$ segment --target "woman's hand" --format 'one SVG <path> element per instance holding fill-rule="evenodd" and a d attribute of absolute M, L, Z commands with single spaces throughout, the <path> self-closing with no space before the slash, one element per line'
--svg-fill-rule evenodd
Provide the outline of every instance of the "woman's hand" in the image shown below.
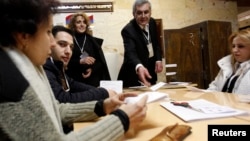
<path fill-rule="evenodd" d="M 144 120 L 146 116 L 147 106 L 147 102 L 148 96 L 145 96 L 141 98 L 137 103 L 129 104 L 123 104 L 119 109 L 123 110 L 127 115 L 128 116 L 130 121 L 130 125 L 129 128 L 133 128 L 137 126 L 139 124 Z"/>
<path fill-rule="evenodd" d="M 109 96 L 110 97 L 118 95 L 117 94 L 114 90 L 108 89 L 107 89 Z"/>
<path fill-rule="evenodd" d="M 85 73 L 82 73 L 83 78 L 87 78 L 90 77 L 91 73 L 92 73 L 92 69 L 90 68 L 88 69 L 87 69 Z"/>
<path fill-rule="evenodd" d="M 124 101 L 126 97 L 134 97 L 138 95 L 134 93 L 124 93 L 122 94 L 118 94 L 108 98 L 104 100 L 104 110 L 106 114 L 108 114 L 120 107 L 122 104 L 126 104 L 125 103 Z"/>
<path fill-rule="evenodd" d="M 86 57 L 80 59 L 80 64 L 91 65 L 93 65 L 94 64 L 96 59 L 90 56 Z"/>
<path fill-rule="evenodd" d="M 104 110 L 106 114 L 108 114 L 115 110 L 119 108 L 125 112 L 129 118 L 130 122 L 130 127 L 135 127 L 144 120 L 146 116 L 147 106 L 147 102 L 148 96 L 145 96 L 135 103 L 125 103 L 124 101 L 126 97 L 133 97 L 138 95 L 134 93 L 122 93 L 124 94 L 119 94 L 112 97 L 108 98 L 104 100 Z"/>

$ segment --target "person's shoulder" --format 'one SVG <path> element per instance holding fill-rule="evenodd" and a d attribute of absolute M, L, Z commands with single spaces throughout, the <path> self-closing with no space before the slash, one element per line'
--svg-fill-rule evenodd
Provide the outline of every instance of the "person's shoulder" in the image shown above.
<path fill-rule="evenodd" d="M 93 39 L 99 43 L 97 44 L 102 44 L 104 40 L 103 38 L 95 37 L 93 35 Z"/>
<path fill-rule="evenodd" d="M 139 26 L 136 22 L 135 19 L 131 19 L 133 20 L 129 20 L 131 21 L 125 25 L 122 30 L 122 32 L 127 31 L 128 32 L 135 33 L 135 30 L 136 32 L 139 28 Z"/>
<path fill-rule="evenodd" d="M 23 94 L 29 86 L 29 82 L 27 80 L 19 70 L 12 60 L 7 54 L 6 52 L 1 49 L 1 46 L 0 48 L 0 66 L 5 66 L 0 69 L 0 82 L 4 82 L 5 83 L 0 83 L 0 102 L 3 101 L 7 102 L 8 101 L 20 101 L 23 95 Z M 16 88 L 14 89 L 13 90 L 13 85 Z M 5 85 L 5 84 L 9 84 L 10 85 Z"/>
<path fill-rule="evenodd" d="M 231 54 L 226 56 L 225 56 L 218 60 L 217 63 L 219 66 L 226 65 L 224 64 L 228 65 L 231 65 L 231 61 L 233 56 Z"/>
<path fill-rule="evenodd" d="M 230 54 L 231 55 L 227 55 L 223 57 L 220 59 L 219 60 L 219 61 L 224 62 L 231 62 L 233 56 Z"/>
<path fill-rule="evenodd" d="M 102 38 L 97 37 L 87 34 L 85 35 L 89 36 L 89 38 L 95 45 L 97 43 L 98 46 L 102 46 L 104 39 Z"/>
<path fill-rule="evenodd" d="M 43 66 L 43 67 L 45 70 L 49 70 L 53 65 L 54 67 L 54 65 L 51 60 L 52 59 L 48 58 Z"/>
<path fill-rule="evenodd" d="M 152 16 L 149 21 L 149 24 L 152 24 L 150 25 L 155 24 L 156 26 L 156 21 Z"/>
<path fill-rule="evenodd" d="M 135 19 L 131 19 L 123 28 L 124 29 L 133 27 L 137 24 L 136 23 Z"/>

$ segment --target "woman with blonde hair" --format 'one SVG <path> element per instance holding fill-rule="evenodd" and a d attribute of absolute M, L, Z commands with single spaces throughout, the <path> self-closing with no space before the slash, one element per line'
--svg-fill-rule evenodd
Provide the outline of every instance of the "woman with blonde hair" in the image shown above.
<path fill-rule="evenodd" d="M 231 34 L 229 38 L 229 42 L 231 51 L 231 55 L 226 56 L 219 60 L 218 63 L 220 70 L 214 81 L 211 82 L 209 86 L 208 90 L 219 91 L 231 93 L 240 94 L 250 95 L 249 82 L 250 84 L 250 29 L 244 29 L 237 32 Z"/>

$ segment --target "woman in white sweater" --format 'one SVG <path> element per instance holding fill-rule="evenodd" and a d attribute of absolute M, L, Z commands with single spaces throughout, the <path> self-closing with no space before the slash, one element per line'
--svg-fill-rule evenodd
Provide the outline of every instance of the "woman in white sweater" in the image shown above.
<path fill-rule="evenodd" d="M 19 141 L 78 141 L 119 140 L 128 129 L 132 126 L 136 126 L 146 117 L 146 96 L 137 103 L 133 104 L 124 104 L 123 101 L 126 96 L 134 96 L 134 94 L 129 93 L 115 96 L 101 101 L 94 101 L 76 104 L 65 103 L 60 105 L 55 99 L 42 66 L 51 52 L 50 48 L 54 46 L 55 42 L 51 33 L 52 25 L 52 14 L 56 12 L 56 8 L 60 3 L 56 0 L 0 0 L 0 59 L 0 124 L 0 141 L 8 140 Z M 76 132 L 71 132 L 67 134 L 63 133 L 62 125 L 70 125 L 77 121 L 85 121 L 94 119 L 109 114 L 103 119 L 93 125 Z"/>
<path fill-rule="evenodd" d="M 240 31 L 232 34 L 229 38 L 229 42 L 232 54 L 224 57 L 218 61 L 218 64 L 220 68 L 220 70 L 214 81 L 211 82 L 209 86 L 208 90 L 225 92 L 239 94 L 250 95 L 250 29 L 244 29 Z"/>

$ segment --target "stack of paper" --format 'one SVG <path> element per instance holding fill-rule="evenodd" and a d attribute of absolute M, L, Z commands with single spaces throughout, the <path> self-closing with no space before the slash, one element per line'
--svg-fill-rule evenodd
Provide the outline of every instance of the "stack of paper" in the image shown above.
<path fill-rule="evenodd" d="M 219 105 L 203 99 L 199 99 L 197 100 L 186 101 L 184 102 L 188 102 L 190 106 L 196 109 L 198 109 L 201 111 L 194 110 L 190 108 L 186 107 L 173 105 L 171 102 L 164 102 L 160 104 L 162 106 L 171 112 L 176 115 L 183 120 L 187 122 L 190 121 L 206 119 L 218 118 L 234 116 L 246 114 L 248 113 L 245 111 L 240 110 L 232 108 L 225 106 Z"/>

